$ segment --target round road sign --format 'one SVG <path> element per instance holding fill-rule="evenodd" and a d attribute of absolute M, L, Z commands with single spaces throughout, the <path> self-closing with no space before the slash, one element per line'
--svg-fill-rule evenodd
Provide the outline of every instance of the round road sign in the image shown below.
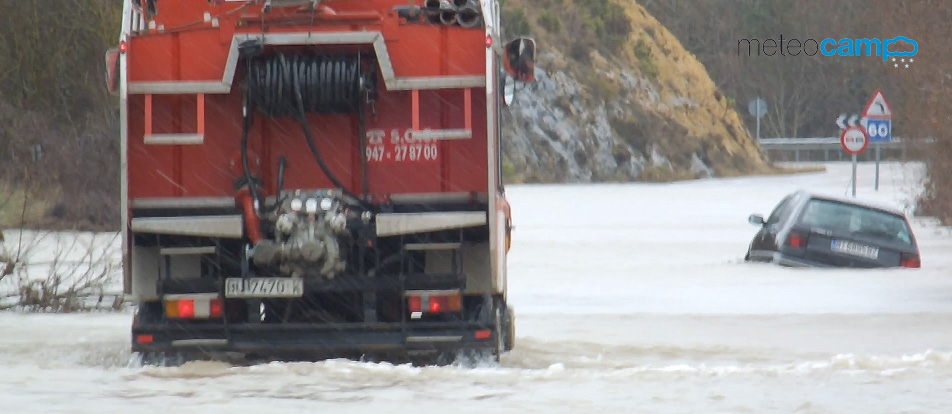
<path fill-rule="evenodd" d="M 869 141 L 868 137 L 864 128 L 860 127 L 851 127 L 842 131 L 840 139 L 842 148 L 847 154 L 856 155 L 863 153 L 867 149 Z"/>

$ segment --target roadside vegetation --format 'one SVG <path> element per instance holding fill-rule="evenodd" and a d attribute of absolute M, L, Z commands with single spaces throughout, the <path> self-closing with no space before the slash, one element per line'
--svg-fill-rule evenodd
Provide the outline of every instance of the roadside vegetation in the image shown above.
<path fill-rule="evenodd" d="M 3 9 L 5 23 L 0 26 L 0 167 L 0 189 L 5 193 L 0 199 L 0 229 L 21 226 L 66 229 L 116 229 L 118 225 L 118 139 L 116 101 L 105 92 L 103 52 L 118 41 L 117 29 L 121 12 L 121 2 L 112 0 L 64 1 L 60 0 L 10 1 Z M 28 206 L 25 214 L 21 213 L 24 197 Z"/>
<path fill-rule="evenodd" d="M 118 281 L 118 207 L 119 179 L 117 113 L 114 99 L 105 92 L 103 52 L 116 41 L 122 2 L 111 0 L 62 1 L 58 0 L 11 1 L 4 5 L 4 24 L 0 26 L 0 309 L 42 312 L 61 312 L 100 308 L 113 309 L 122 305 L 118 287 L 111 285 Z M 79 232 L 75 230 L 114 231 L 103 233 Z"/>

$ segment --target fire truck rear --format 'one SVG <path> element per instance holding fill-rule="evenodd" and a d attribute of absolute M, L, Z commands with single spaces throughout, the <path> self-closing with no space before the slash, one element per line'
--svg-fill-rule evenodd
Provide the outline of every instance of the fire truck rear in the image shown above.
<path fill-rule="evenodd" d="M 501 178 L 499 111 L 510 101 L 514 83 L 532 81 L 533 41 L 524 37 L 500 46 L 499 6 L 495 0 L 125 0 L 120 46 L 106 54 L 111 84 L 121 99 L 123 249 L 125 291 L 138 304 L 132 327 L 132 349 L 148 358 L 168 354 L 192 356 L 238 355 L 283 358 L 442 355 L 471 351 L 498 356 L 513 346 L 514 316 L 506 295 L 506 258 L 510 242 L 511 220 Z"/>

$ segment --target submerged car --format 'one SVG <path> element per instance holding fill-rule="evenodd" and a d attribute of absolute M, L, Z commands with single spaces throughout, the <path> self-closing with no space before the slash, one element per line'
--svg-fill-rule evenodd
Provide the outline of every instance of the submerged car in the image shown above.
<path fill-rule="evenodd" d="M 785 197 L 775 208 L 767 219 L 755 213 L 748 218 L 750 223 L 761 227 L 750 244 L 745 260 L 776 263 L 787 266 L 806 267 L 841 267 L 874 268 L 896 267 L 919 268 L 921 263 L 916 241 L 906 216 L 902 211 L 849 198 L 816 194 L 805 191 L 799 191 Z"/>

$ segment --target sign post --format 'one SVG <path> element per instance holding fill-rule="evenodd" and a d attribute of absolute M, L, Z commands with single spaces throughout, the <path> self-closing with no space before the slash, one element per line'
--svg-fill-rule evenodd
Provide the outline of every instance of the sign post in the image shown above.
<path fill-rule="evenodd" d="M 756 118 L 756 137 L 758 143 L 760 139 L 760 125 L 761 119 L 766 113 L 768 109 L 766 101 L 759 97 L 755 99 L 750 101 L 748 105 L 748 110 L 750 114 Z"/>
<path fill-rule="evenodd" d="M 840 139 L 843 150 L 848 154 L 852 155 L 852 176 L 851 180 L 852 186 L 852 196 L 856 196 L 857 166 L 857 155 L 863 152 L 867 149 L 869 142 L 869 138 L 865 129 L 861 127 L 850 127 L 842 131 Z"/>
<path fill-rule="evenodd" d="M 892 141 L 892 114 L 891 109 L 881 90 L 877 89 L 868 103 L 863 113 L 863 117 L 867 120 L 865 127 L 869 142 L 874 142 L 876 150 L 875 171 L 875 178 L 874 189 L 878 192 L 879 184 L 881 153 L 881 143 Z"/>

